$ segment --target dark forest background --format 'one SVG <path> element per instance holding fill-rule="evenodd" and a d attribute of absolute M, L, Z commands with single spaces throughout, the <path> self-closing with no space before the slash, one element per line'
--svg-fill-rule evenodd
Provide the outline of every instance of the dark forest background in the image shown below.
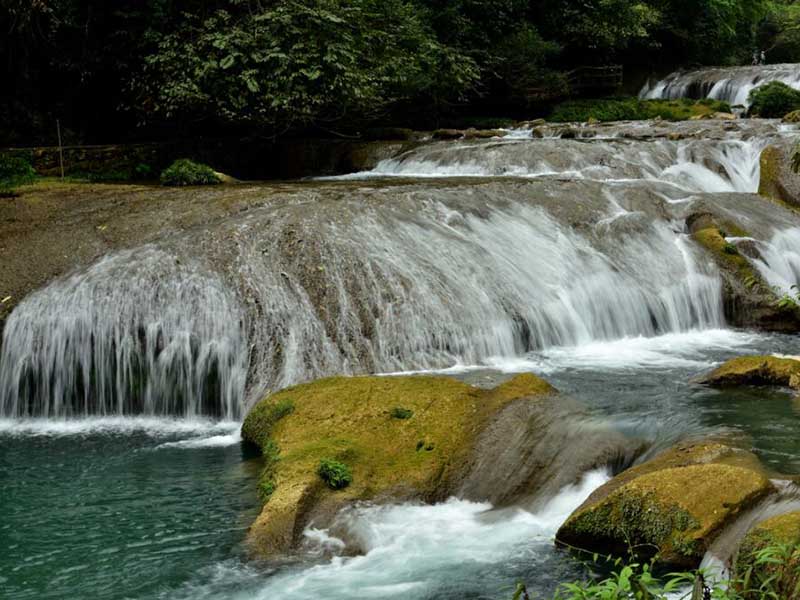
<path fill-rule="evenodd" d="M 53 144 L 55 119 L 61 120 L 66 143 L 87 143 L 202 135 L 276 135 L 355 131 L 372 124 L 428 126 L 467 107 L 479 114 L 526 110 L 533 97 L 544 103 L 570 95 L 569 71 L 580 66 L 623 65 L 627 74 L 664 72 L 675 67 L 750 63 L 754 50 L 765 50 L 767 62 L 800 62 L 800 3 L 769 0 L 23 0 L 0 0 L 0 62 L 3 66 L 0 93 L 0 144 Z"/>

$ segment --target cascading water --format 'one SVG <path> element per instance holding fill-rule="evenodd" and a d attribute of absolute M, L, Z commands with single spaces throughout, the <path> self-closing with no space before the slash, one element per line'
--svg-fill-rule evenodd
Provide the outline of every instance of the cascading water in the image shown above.
<path fill-rule="evenodd" d="M 81 417 L 93 415 L 212 415 L 230 420 L 241 417 L 246 360 L 241 318 L 235 299 L 215 278 L 152 247 L 110 256 L 84 272 L 71 275 L 30 296 L 13 313 L 5 326 L 0 364 L 0 416 Z"/>
<path fill-rule="evenodd" d="M 703 69 L 687 71 L 678 71 L 657 82 L 648 82 L 640 92 L 640 98 L 650 99 L 709 98 L 727 102 L 732 106 L 749 106 L 749 95 L 752 90 L 771 81 L 780 81 L 796 89 L 800 89 L 800 65 L 796 64 L 769 65 Z"/>
<path fill-rule="evenodd" d="M 435 505 L 359 506 L 339 516 L 328 530 L 309 525 L 298 561 L 268 571 L 243 559 L 235 548 L 261 507 L 254 490 L 260 463 L 242 459 L 236 420 L 262 392 L 324 375 L 451 368 L 477 384 L 498 377 L 497 371 L 535 371 L 580 403 L 591 424 L 659 450 L 691 436 L 744 433 L 766 463 L 781 472 L 800 473 L 795 418 L 788 394 L 780 390 L 735 392 L 703 390 L 688 383 L 694 375 L 737 353 L 800 352 L 796 338 L 725 329 L 721 273 L 690 233 L 692 218 L 712 213 L 723 222 L 739 223 L 752 239 L 727 238 L 752 260 L 768 283 L 789 291 L 800 275 L 800 220 L 791 212 L 757 199 L 759 151 L 785 134 L 772 122 L 704 122 L 595 125 L 581 129 L 582 139 L 535 138 L 530 129 L 505 140 L 426 144 L 346 180 L 236 187 L 231 209 L 198 227 L 161 237 L 154 245 L 109 256 L 26 297 L 6 321 L 0 356 L 0 419 L 6 515 L 10 552 L 0 553 L 0 584 L 12 597 L 185 598 L 395 598 L 510 597 L 521 579 L 537 597 L 550 597 L 557 584 L 585 574 L 552 546 L 554 532 L 568 514 L 609 476 L 597 470 L 557 493 L 557 488 L 583 468 L 562 453 L 546 468 L 559 471 L 540 487 L 537 502 L 493 511 L 488 504 L 455 499 Z M 173 195 L 170 211 L 206 209 L 190 191 Z M 581 426 L 560 437 L 581 437 Z"/>
<path fill-rule="evenodd" d="M 758 149 L 779 131 L 771 124 L 753 139 L 746 128 L 718 131 L 719 141 L 656 139 L 539 140 L 425 145 L 360 177 L 365 180 L 300 184 L 247 213 L 218 222 L 211 231 L 193 231 L 151 248 L 118 254 L 33 294 L 16 309 L 6 325 L 0 363 L 0 412 L 6 416 L 165 415 L 239 417 L 244 411 L 246 379 L 251 400 L 268 390 L 327 375 L 400 371 L 486 363 L 545 349 L 724 327 L 720 279 L 715 267 L 683 231 L 696 199 L 717 192 L 752 192 L 758 185 Z M 434 172 L 487 175 L 505 163 L 527 173 L 556 172 L 558 177 L 486 178 L 480 182 L 387 183 L 373 178 L 390 170 L 408 178 L 424 163 Z M 771 269 L 788 281 L 790 265 L 763 254 Z M 760 217 L 745 205 L 735 209 L 756 222 Z M 198 258 L 207 268 L 192 267 Z"/>

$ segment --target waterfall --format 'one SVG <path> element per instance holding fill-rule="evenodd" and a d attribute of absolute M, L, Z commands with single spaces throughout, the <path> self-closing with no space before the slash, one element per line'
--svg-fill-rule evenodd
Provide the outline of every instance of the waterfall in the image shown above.
<path fill-rule="evenodd" d="M 107 257 L 88 270 L 59 280 L 27 298 L 12 314 L 5 327 L 0 362 L 0 415 L 14 417 L 33 416 L 50 417 L 141 414 L 193 416 L 207 414 L 229 419 L 241 417 L 246 355 L 240 315 L 234 297 L 214 278 L 157 249 L 148 247 Z"/>
<path fill-rule="evenodd" d="M 759 149 L 780 131 L 771 122 L 702 125 L 706 138 L 693 138 L 697 122 L 671 126 L 650 139 L 614 137 L 621 127 L 609 126 L 600 140 L 528 139 L 428 143 L 345 181 L 316 181 L 263 187 L 248 209 L 161 240 L 157 244 L 110 255 L 95 264 L 57 280 L 23 300 L 7 319 L 0 351 L 0 417 L 62 417 L 142 415 L 241 417 L 249 403 L 268 391 L 322 376 L 446 368 L 455 365 L 484 365 L 534 352 L 725 327 L 721 278 L 714 264 L 685 232 L 686 218 L 694 211 L 715 211 L 746 222 L 748 231 L 763 241 L 756 263 L 770 282 L 787 288 L 798 275 L 796 219 L 776 207 L 770 213 L 746 194 L 757 189 Z M 667 138 L 669 132 L 689 136 L 688 140 Z M 476 180 L 452 175 L 482 176 Z"/>
<path fill-rule="evenodd" d="M 488 144 L 440 142 L 426 145 L 394 158 L 382 160 L 372 171 L 338 178 L 391 177 L 439 178 L 444 177 L 564 177 L 603 181 L 640 180 L 669 183 L 690 192 L 757 192 L 760 170 L 759 162 L 760 154 L 767 142 L 764 137 L 743 139 L 705 139 L 632 141 L 628 139 L 565 140 L 557 139 L 531 140 L 511 139 Z"/>
<path fill-rule="evenodd" d="M 760 86 L 773 81 L 780 81 L 796 89 L 800 89 L 800 64 L 780 64 L 755 66 L 720 68 L 710 68 L 687 71 L 678 71 L 657 82 L 648 82 L 640 92 L 640 97 L 647 99 L 709 98 L 727 102 L 732 106 L 749 106 L 748 98 L 751 91 Z"/>

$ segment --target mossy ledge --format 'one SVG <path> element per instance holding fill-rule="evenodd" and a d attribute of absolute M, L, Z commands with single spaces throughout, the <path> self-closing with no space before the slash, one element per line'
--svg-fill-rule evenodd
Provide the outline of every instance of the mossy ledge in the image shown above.
<path fill-rule="evenodd" d="M 242 430 L 243 438 L 261 448 L 267 460 L 259 486 L 266 504 L 249 533 L 250 546 L 258 556 L 267 557 L 289 552 L 296 546 L 306 525 L 328 521 L 346 504 L 362 500 L 414 499 L 431 502 L 447 498 L 463 476 L 471 453 L 482 431 L 503 408 L 520 399 L 536 400 L 555 394 L 556 390 L 540 378 L 524 373 L 491 390 L 482 390 L 450 378 L 429 376 L 395 377 L 336 377 L 296 386 L 271 395 L 255 405 L 245 420 Z M 319 462 L 327 459 L 344 463 L 352 471 L 352 482 L 345 489 L 333 491 L 317 475 Z M 395 419 L 391 413 L 399 405 L 414 413 L 409 419 Z"/>
<path fill-rule="evenodd" d="M 645 463 L 625 471 L 595 491 L 585 503 L 575 511 L 558 531 L 556 541 L 569 546 L 600 553 L 624 556 L 631 550 L 641 557 L 648 558 L 655 556 L 661 564 L 685 568 L 697 567 L 710 543 L 722 529 L 742 511 L 748 509 L 774 489 L 754 454 L 713 442 L 678 446 Z"/>
<path fill-rule="evenodd" d="M 746 385 L 792 387 L 800 390 L 800 358 L 772 356 L 745 356 L 731 359 L 709 373 L 695 379 L 696 383 L 720 387 Z"/>

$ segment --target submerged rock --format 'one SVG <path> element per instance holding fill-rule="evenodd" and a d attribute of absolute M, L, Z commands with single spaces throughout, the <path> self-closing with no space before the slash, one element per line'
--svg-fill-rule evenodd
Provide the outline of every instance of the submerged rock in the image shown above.
<path fill-rule="evenodd" d="M 743 385 L 792 387 L 800 390 L 800 357 L 756 356 L 746 356 L 732 359 L 711 372 L 696 379 L 696 383 L 722 387 Z"/>
<path fill-rule="evenodd" d="M 563 447 L 582 443 L 564 437 L 568 427 L 554 428 L 552 424 L 564 420 L 552 413 L 557 391 L 546 382 L 530 374 L 519 375 L 493 389 L 483 390 L 450 378 L 429 376 L 332 378 L 283 390 L 258 403 L 246 418 L 242 431 L 243 438 L 260 446 L 267 461 L 260 485 L 266 505 L 249 533 L 255 553 L 267 557 L 293 550 L 300 542 L 304 528 L 313 521 L 316 528 L 330 525 L 342 508 L 356 501 L 383 502 L 413 500 L 433 503 L 454 495 L 479 501 L 490 500 L 500 505 L 533 496 L 534 488 L 571 484 L 587 469 L 624 457 L 631 444 L 595 425 L 593 435 L 584 428 L 585 450 L 574 453 L 577 459 L 553 459 Z M 348 486 L 334 492 L 316 473 L 323 459 L 338 461 L 348 468 L 353 478 Z M 563 467 L 562 479 L 543 481 L 555 466 Z M 559 437 L 554 450 L 543 449 Z M 521 442 L 534 442 L 530 447 L 520 448 Z"/>
<path fill-rule="evenodd" d="M 741 581 L 748 580 L 747 588 L 742 591 L 744 597 L 754 599 L 765 597 L 752 590 L 757 590 L 764 581 L 772 580 L 769 589 L 777 593 L 777 597 L 795 600 L 800 597 L 800 554 L 797 549 L 800 544 L 800 512 L 793 512 L 770 518 L 758 524 L 749 531 L 741 542 L 735 562 L 735 578 Z M 763 552 L 767 549 L 772 553 L 768 560 L 764 560 Z"/>
<path fill-rule="evenodd" d="M 642 557 L 657 556 L 659 563 L 689 568 L 697 567 L 709 544 L 740 512 L 749 508 L 774 488 L 753 454 L 717 443 L 699 443 L 691 445 L 678 446 L 645 463 L 625 471 L 598 489 L 569 518 L 558 531 L 556 538 L 559 543 L 587 551 L 625 556 L 630 550 Z"/>

